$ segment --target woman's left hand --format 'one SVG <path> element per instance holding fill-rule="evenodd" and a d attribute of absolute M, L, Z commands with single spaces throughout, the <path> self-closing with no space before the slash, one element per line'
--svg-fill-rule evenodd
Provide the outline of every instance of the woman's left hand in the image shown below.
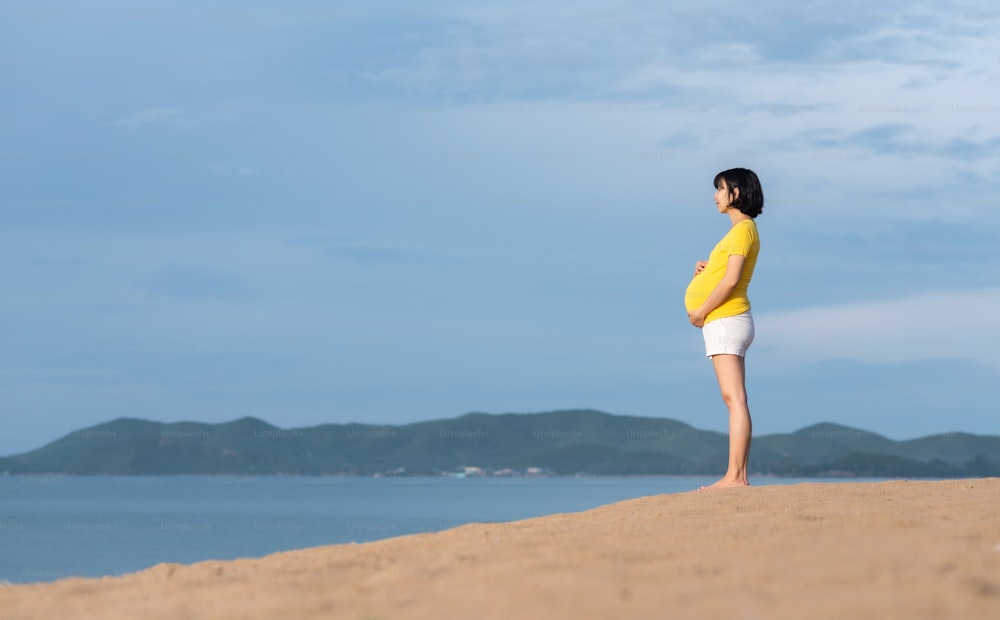
<path fill-rule="evenodd" d="M 704 327 L 705 316 L 697 310 L 692 312 L 688 312 L 689 322 L 694 326 L 700 328 Z"/>

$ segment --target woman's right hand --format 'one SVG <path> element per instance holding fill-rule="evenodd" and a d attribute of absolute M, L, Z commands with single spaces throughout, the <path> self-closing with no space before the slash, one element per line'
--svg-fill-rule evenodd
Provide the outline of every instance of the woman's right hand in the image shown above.
<path fill-rule="evenodd" d="M 696 261 L 694 272 L 694 275 L 698 275 L 704 270 L 707 265 L 707 261 L 700 261 Z"/>

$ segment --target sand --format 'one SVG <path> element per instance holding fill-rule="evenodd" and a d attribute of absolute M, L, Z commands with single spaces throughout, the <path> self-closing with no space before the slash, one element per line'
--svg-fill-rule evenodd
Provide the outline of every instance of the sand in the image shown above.
<path fill-rule="evenodd" d="M 337 545 L 275 554 L 264 558 L 160 566 L 115 578 L 65 580 L 0 588 L 0 619 L 149 618 L 207 618 L 492 619 L 613 618 L 840 619 L 1000 618 L 1000 478 L 945 481 L 822 483 L 756 487 L 644 497 L 584 511 L 499 524 L 472 524 L 437 533 L 413 535 L 362 544 Z"/>

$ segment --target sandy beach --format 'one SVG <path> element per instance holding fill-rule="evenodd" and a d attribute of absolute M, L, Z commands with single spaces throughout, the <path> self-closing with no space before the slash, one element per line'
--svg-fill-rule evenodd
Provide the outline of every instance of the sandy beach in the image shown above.
<path fill-rule="evenodd" d="M 781 485 L 643 497 L 585 511 L 499 524 L 472 524 L 437 533 L 407 536 L 364 544 L 337 545 L 275 554 L 262 558 L 160 566 L 119 577 L 0 587 L 0 619 L 104 618 L 347 618 L 357 620 L 395 619 L 708 618 L 744 619 L 867 618 L 875 619 L 1000 618 L 1000 478 L 963 480 Z"/>

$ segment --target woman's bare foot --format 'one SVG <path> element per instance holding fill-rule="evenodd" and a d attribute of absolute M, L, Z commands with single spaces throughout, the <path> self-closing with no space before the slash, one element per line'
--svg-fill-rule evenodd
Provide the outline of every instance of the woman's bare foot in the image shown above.
<path fill-rule="evenodd" d="M 699 490 L 708 490 L 726 488 L 730 488 L 750 486 L 748 481 L 744 479 L 744 480 L 724 478 L 710 485 L 706 486 L 702 486 Z"/>

